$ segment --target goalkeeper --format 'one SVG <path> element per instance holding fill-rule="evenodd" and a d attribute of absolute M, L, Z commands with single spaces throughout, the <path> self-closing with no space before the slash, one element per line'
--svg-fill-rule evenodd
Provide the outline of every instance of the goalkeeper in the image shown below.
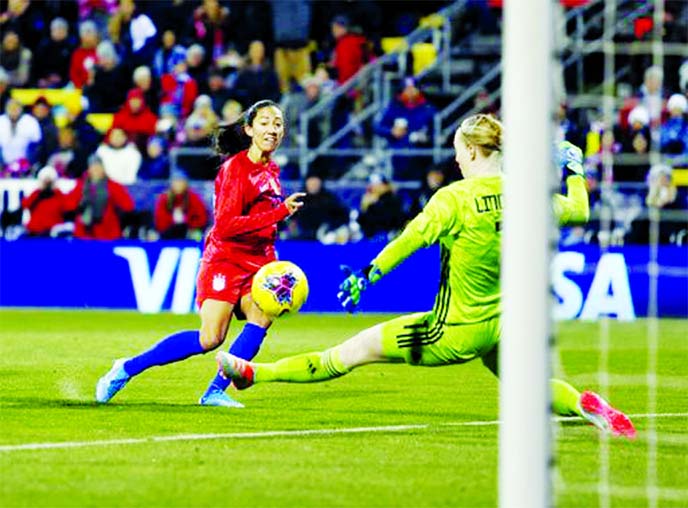
<path fill-rule="evenodd" d="M 455 159 L 465 179 L 439 190 L 420 213 L 409 223 L 400 236 L 388 244 L 364 270 L 349 274 L 340 287 L 339 298 L 345 309 L 352 312 L 359 302 L 362 292 L 392 270 L 417 250 L 439 242 L 441 250 L 440 286 L 432 311 L 405 315 L 367 329 L 344 342 L 323 352 L 308 353 L 283 359 L 274 363 L 253 363 L 222 352 L 217 355 L 220 371 L 233 380 L 237 388 L 242 389 L 261 382 L 317 382 L 339 377 L 362 365 L 379 362 L 391 362 L 425 366 L 437 366 L 467 362 L 479 358 L 492 373 L 498 375 L 498 347 L 500 335 L 500 235 L 502 215 L 502 124 L 492 116 L 480 114 L 465 118 L 454 136 Z M 630 420 L 592 391 L 580 393 L 564 381 L 552 380 L 553 410 L 560 415 L 579 415 L 597 426 L 614 434 L 634 437 L 635 430 Z M 559 147 L 559 158 L 566 175 L 567 195 L 556 194 L 553 201 L 554 211 L 561 224 L 587 222 L 589 212 L 580 149 L 566 142 Z"/>

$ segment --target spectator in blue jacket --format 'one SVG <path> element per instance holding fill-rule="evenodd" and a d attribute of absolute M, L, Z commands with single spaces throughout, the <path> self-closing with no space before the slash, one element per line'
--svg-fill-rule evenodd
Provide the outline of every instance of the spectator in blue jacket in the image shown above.
<path fill-rule="evenodd" d="M 686 113 L 688 110 L 688 100 L 684 95 L 678 94 L 673 94 L 666 105 L 669 112 L 669 117 L 662 125 L 660 131 L 660 139 L 661 151 L 664 153 L 677 156 L 688 155 L 688 120 Z"/>
<path fill-rule="evenodd" d="M 279 102 L 281 98 L 278 79 L 277 75 L 272 67 L 267 61 L 265 57 L 265 46 L 263 41 L 255 40 L 250 43 L 248 52 L 246 65 L 238 74 L 234 87 L 237 98 L 242 105 L 246 108 L 260 100 L 267 99 Z"/>
<path fill-rule="evenodd" d="M 436 113 L 436 108 L 429 103 L 413 78 L 405 78 L 403 91 L 387 106 L 375 129 L 377 134 L 387 139 L 390 149 L 404 149 L 421 148 L 430 146 L 432 139 L 433 118 Z M 392 164 L 394 172 L 394 179 L 401 180 L 421 180 L 425 173 L 423 168 L 427 167 L 427 157 L 410 157 L 406 155 L 397 155 L 392 158 Z"/>
<path fill-rule="evenodd" d="M 181 55 L 186 59 L 186 49 L 181 45 L 177 44 L 177 36 L 173 30 L 169 29 L 164 31 L 161 40 L 161 46 L 154 55 L 153 64 L 153 71 L 158 80 L 165 74 L 172 73 L 176 61 L 178 61 Z"/>
<path fill-rule="evenodd" d="M 146 149 L 146 153 L 137 177 L 142 180 L 168 179 L 170 171 L 170 162 L 167 154 L 168 150 L 168 143 L 164 138 L 157 136 L 153 136 L 148 141 Z"/>

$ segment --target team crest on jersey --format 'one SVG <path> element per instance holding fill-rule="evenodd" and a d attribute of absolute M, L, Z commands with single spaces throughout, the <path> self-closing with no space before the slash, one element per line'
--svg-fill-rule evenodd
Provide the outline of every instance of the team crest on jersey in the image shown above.
<path fill-rule="evenodd" d="M 276 274 L 268 276 L 263 283 L 263 287 L 271 293 L 280 305 L 291 305 L 292 303 L 293 289 L 297 281 L 293 274 L 289 273 L 285 274 Z"/>
<path fill-rule="evenodd" d="M 224 275 L 220 274 L 216 274 L 213 278 L 212 283 L 212 287 L 214 291 L 221 291 L 225 289 L 226 285 L 226 279 Z"/>

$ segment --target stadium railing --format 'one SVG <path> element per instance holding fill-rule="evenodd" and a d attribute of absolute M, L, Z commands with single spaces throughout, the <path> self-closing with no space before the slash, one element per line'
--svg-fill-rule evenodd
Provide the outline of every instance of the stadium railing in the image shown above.
<path fill-rule="evenodd" d="M 468 0 L 459 0 L 434 14 L 434 23 L 424 23 L 405 38 L 404 43 L 399 45 L 395 51 L 384 55 L 363 67 L 356 75 L 300 115 L 299 124 L 301 135 L 298 156 L 300 173 L 303 177 L 308 173 L 309 165 L 320 156 L 351 156 L 361 158 L 372 155 L 389 170 L 390 166 L 389 161 L 392 156 L 409 155 L 407 152 L 388 149 L 381 138 L 373 135 L 369 147 L 337 148 L 336 145 L 348 135 L 354 132 L 367 122 L 375 121 L 392 98 L 393 83 L 409 74 L 408 62 L 412 57 L 413 48 L 421 44 L 430 42 L 435 48 L 437 56 L 434 62 L 423 69 L 424 74 L 440 68 L 442 75 L 442 88 L 448 91 L 451 87 L 450 63 L 451 55 L 452 21 L 466 6 Z M 309 124 L 325 111 L 332 110 L 338 101 L 356 93 L 360 94 L 358 109 L 351 114 L 347 122 L 339 129 L 323 140 L 316 146 L 312 146 L 308 137 Z M 413 152 L 418 155 L 434 155 L 433 151 L 424 153 Z"/>
<path fill-rule="evenodd" d="M 391 173 L 391 157 L 408 156 L 431 156 L 435 164 L 453 155 L 449 142 L 462 117 L 479 112 L 472 103 L 478 91 L 486 89 L 490 103 L 497 103 L 501 96 L 501 64 L 498 58 L 484 62 L 480 77 L 466 86 L 458 82 L 452 71 L 460 59 L 478 57 L 483 60 L 490 56 L 498 57 L 501 43 L 493 41 L 481 48 L 475 34 L 459 34 L 455 21 L 464 11 L 468 2 L 461 0 L 436 13 L 437 18 L 443 22 L 428 26 L 421 26 L 394 46 L 394 50 L 362 68 L 354 77 L 300 115 L 299 124 L 301 135 L 298 151 L 299 171 L 302 176 L 308 174 L 310 165 L 319 157 L 333 157 L 372 158 L 384 171 Z M 409 73 L 409 55 L 414 45 L 431 40 L 437 51 L 437 59 L 415 76 L 419 82 L 435 74 L 441 75 L 439 92 L 458 95 L 440 109 L 434 119 L 432 147 L 397 150 L 387 147 L 385 140 L 373 135 L 368 146 L 343 148 L 337 146 L 346 136 L 361 129 L 366 123 L 376 121 L 392 97 L 393 84 Z M 567 98 L 576 103 L 587 85 L 585 81 L 585 60 L 589 52 L 572 51 L 584 46 L 586 37 L 601 29 L 604 0 L 594 0 L 584 6 L 569 10 L 562 21 L 567 26 L 571 26 L 569 40 L 563 41 L 560 48 L 564 53 L 562 73 L 574 72 L 576 85 Z M 339 99 L 364 88 L 368 90 L 362 105 L 339 130 L 333 132 L 316 146 L 309 146 L 308 125 L 324 112 L 332 109 Z M 621 0 L 620 5 L 627 14 L 617 22 L 619 32 L 625 26 L 647 13 L 647 8 L 636 2 Z M 629 66 L 622 66 L 617 72 L 619 78 L 629 74 Z M 350 176 L 361 177 L 354 171 Z M 454 45 L 451 38 L 458 38 Z"/>

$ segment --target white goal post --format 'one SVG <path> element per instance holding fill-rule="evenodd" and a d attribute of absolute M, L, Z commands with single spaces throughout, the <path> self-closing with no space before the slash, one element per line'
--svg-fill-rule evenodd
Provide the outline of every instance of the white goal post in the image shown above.
<path fill-rule="evenodd" d="M 553 22 L 552 0 L 506 0 L 504 4 L 502 61 L 503 65 L 502 104 L 504 127 L 505 208 L 502 244 L 502 333 L 500 356 L 499 503 L 500 508 L 542 508 L 552 505 L 549 468 L 551 450 L 550 435 L 549 341 L 550 333 L 549 271 L 552 212 L 551 198 L 552 150 Z"/>

